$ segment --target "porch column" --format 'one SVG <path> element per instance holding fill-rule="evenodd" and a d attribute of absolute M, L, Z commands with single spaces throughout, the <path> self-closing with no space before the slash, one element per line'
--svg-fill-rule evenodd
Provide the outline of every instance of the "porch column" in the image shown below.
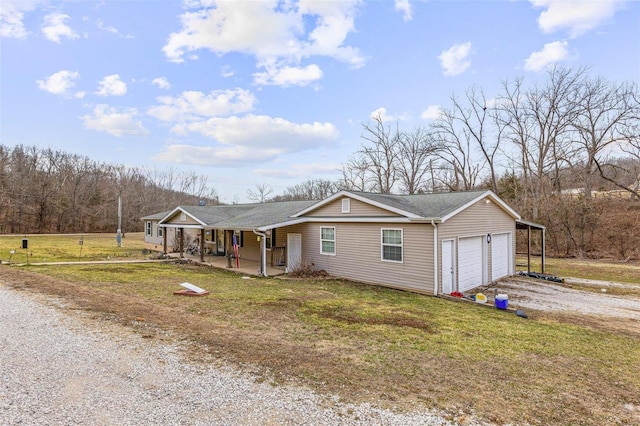
<path fill-rule="evenodd" d="M 204 262 L 204 240 L 205 232 L 203 227 L 200 231 L 200 261 L 203 262 Z"/>
<path fill-rule="evenodd" d="M 179 248 L 180 258 L 183 258 L 184 256 L 184 228 L 178 228 L 180 236 L 179 239 Z"/>
<path fill-rule="evenodd" d="M 167 236 L 168 228 L 164 228 L 163 237 L 163 254 L 166 255 L 167 253 Z"/>

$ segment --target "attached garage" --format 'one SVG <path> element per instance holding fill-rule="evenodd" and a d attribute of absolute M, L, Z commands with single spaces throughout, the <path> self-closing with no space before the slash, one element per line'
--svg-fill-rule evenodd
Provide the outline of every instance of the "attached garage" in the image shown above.
<path fill-rule="evenodd" d="M 483 243 L 484 239 L 483 236 L 460 238 L 458 241 L 458 286 L 460 293 L 484 284 L 484 263 Z"/>
<path fill-rule="evenodd" d="M 493 281 L 512 274 L 512 265 L 511 265 L 513 256 L 511 252 L 511 233 L 503 233 L 499 234 L 493 234 L 491 237 L 491 280 Z"/>

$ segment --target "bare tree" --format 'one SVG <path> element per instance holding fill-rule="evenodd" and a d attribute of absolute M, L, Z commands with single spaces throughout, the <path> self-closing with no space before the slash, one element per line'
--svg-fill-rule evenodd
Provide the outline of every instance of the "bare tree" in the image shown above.
<path fill-rule="evenodd" d="M 447 146 L 445 160 L 459 176 L 458 180 L 465 184 L 478 179 L 472 175 L 476 170 L 479 175 L 489 172 L 487 179 L 493 192 L 497 192 L 496 156 L 499 151 L 501 139 L 501 133 L 496 125 L 497 134 L 491 137 L 490 133 L 492 124 L 496 117 L 495 109 L 487 100 L 482 89 L 472 86 L 465 91 L 465 97 L 461 100 L 455 96 L 451 97 L 452 105 L 451 109 L 443 109 L 441 118 L 434 123 L 435 134 L 442 139 L 442 143 Z M 451 156 L 457 151 L 461 152 L 464 158 L 459 161 Z M 468 186 L 463 189 L 472 189 Z"/>
<path fill-rule="evenodd" d="M 530 208 L 534 221 L 537 217 L 539 205 L 545 195 L 553 185 L 559 187 L 560 170 L 565 166 L 571 165 L 570 161 L 573 157 L 571 135 L 571 124 L 576 118 L 578 113 L 575 101 L 577 92 L 584 79 L 587 70 L 556 67 L 548 72 L 548 79 L 542 87 L 536 86 L 529 89 L 524 88 L 522 79 L 503 83 L 503 93 L 497 103 L 499 109 L 496 118 L 502 134 L 512 142 L 517 149 L 519 165 L 522 169 L 526 192 L 525 197 L 525 207 Z"/>
<path fill-rule="evenodd" d="M 383 193 L 391 193 L 397 181 L 397 176 L 396 169 L 398 154 L 398 148 L 401 138 L 397 123 L 394 131 L 390 126 L 386 126 L 383 121 L 381 115 L 377 115 L 374 119 L 374 124 L 369 123 L 363 126 L 364 130 L 362 138 L 370 143 L 364 144 L 358 153 L 357 153 L 364 162 L 368 166 L 367 170 L 371 177 L 373 191 Z"/>
<path fill-rule="evenodd" d="M 255 190 L 251 189 L 247 190 L 247 198 L 251 201 L 259 203 L 264 203 L 268 201 L 270 195 L 273 191 L 273 189 L 265 183 L 257 184 Z"/>
<path fill-rule="evenodd" d="M 431 124 L 432 137 L 442 145 L 437 154 L 440 160 L 440 182 L 451 191 L 473 190 L 479 182 L 481 173 L 486 164 L 486 160 L 477 159 L 474 153 L 474 141 L 468 129 L 457 127 L 460 120 L 457 110 L 442 108 L 440 117 Z"/>
<path fill-rule="evenodd" d="M 640 140 L 637 123 L 640 113 L 640 106 L 637 100 L 638 89 L 635 83 L 624 83 L 615 85 L 600 77 L 593 79 L 585 79 L 580 86 L 575 107 L 578 112 L 577 117 L 572 123 L 577 135 L 577 143 L 584 158 L 584 193 L 586 199 L 590 199 L 595 182 L 594 178 L 597 174 L 606 179 L 603 168 L 607 163 L 608 150 L 614 145 L 621 144 L 623 149 L 633 148 L 634 141 Z"/>
<path fill-rule="evenodd" d="M 426 129 L 419 127 L 411 132 L 405 132 L 401 133 L 398 145 L 397 166 L 401 190 L 404 193 L 413 194 L 426 187 L 425 177 L 429 171 L 430 159 L 440 150 L 440 146 Z"/>
<path fill-rule="evenodd" d="M 348 190 L 365 192 L 369 190 L 369 178 L 368 174 L 369 166 L 366 160 L 359 156 L 353 156 L 347 163 L 342 165 L 342 186 Z"/>
<path fill-rule="evenodd" d="M 273 197 L 271 201 L 285 201 L 308 200 L 320 200 L 326 198 L 340 190 L 340 182 L 323 179 L 309 179 L 309 180 L 288 188 L 283 195 Z"/>

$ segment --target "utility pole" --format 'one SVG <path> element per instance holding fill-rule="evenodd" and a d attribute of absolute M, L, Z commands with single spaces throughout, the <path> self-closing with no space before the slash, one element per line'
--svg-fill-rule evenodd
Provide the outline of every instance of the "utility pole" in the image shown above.
<path fill-rule="evenodd" d="M 122 217 L 122 209 L 121 196 L 122 195 L 118 194 L 118 222 L 117 233 L 116 238 L 118 247 L 122 247 L 122 231 L 121 227 Z"/>

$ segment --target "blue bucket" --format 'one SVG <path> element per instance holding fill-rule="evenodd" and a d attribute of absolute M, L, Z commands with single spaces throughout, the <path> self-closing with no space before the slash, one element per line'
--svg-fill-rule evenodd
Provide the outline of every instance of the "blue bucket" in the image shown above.
<path fill-rule="evenodd" d="M 495 298 L 495 304 L 497 309 L 501 309 L 506 310 L 508 307 L 508 295 L 504 294 L 497 294 Z"/>

